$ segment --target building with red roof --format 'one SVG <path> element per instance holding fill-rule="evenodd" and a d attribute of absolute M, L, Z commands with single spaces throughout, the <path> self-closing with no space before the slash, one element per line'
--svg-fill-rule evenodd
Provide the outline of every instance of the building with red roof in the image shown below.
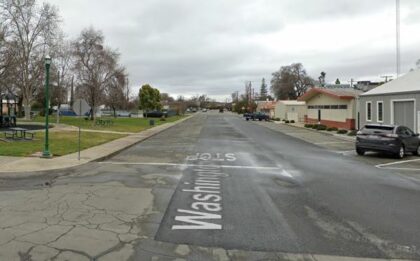
<path fill-rule="evenodd" d="M 309 89 L 305 94 L 298 98 L 298 101 L 305 101 L 307 106 L 307 115 L 305 115 L 305 123 L 312 124 L 322 124 L 330 127 L 334 127 L 342 129 L 356 129 L 357 109 L 357 99 L 362 92 L 362 91 L 349 88 L 320 88 L 318 87 Z"/>

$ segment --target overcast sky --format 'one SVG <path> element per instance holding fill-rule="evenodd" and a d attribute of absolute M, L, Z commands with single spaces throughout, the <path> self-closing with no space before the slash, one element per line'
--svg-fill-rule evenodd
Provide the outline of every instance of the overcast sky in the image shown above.
<path fill-rule="evenodd" d="M 263 77 L 270 81 L 272 73 L 284 65 L 300 61 L 312 77 L 317 78 L 322 70 L 327 73 L 327 81 L 334 82 L 337 77 L 345 84 L 352 78 L 356 80 L 378 80 L 380 75 L 395 75 L 395 27 L 395 0 L 205 0 L 46 0 L 59 7 L 63 22 L 63 28 L 70 38 L 76 37 L 82 29 L 90 26 L 103 31 L 108 45 L 122 53 L 122 62 L 129 70 L 131 86 L 137 90 L 143 83 L 148 83 L 174 96 L 181 94 L 187 96 L 205 93 L 219 100 L 229 97 L 233 91 L 243 91 L 245 81 L 252 81 L 257 90 Z M 420 57 L 420 0 L 401 0 L 402 71 L 407 72 Z"/>

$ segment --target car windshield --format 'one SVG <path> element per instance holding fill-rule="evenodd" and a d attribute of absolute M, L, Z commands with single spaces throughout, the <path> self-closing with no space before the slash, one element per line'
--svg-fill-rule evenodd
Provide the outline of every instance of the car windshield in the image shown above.
<path fill-rule="evenodd" d="M 367 134 L 389 134 L 393 133 L 394 129 L 394 127 L 392 126 L 383 126 L 371 125 L 367 125 L 362 129 L 362 133 Z"/>

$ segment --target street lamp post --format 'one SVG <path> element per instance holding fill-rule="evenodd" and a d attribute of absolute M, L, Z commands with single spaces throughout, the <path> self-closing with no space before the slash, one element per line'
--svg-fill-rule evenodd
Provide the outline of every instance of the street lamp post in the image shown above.
<path fill-rule="evenodd" d="M 49 99 L 49 72 L 51 64 L 51 58 L 48 54 L 45 58 L 46 79 L 45 80 L 45 139 L 44 150 L 42 156 L 44 158 L 52 158 L 51 154 L 49 150 Z"/>

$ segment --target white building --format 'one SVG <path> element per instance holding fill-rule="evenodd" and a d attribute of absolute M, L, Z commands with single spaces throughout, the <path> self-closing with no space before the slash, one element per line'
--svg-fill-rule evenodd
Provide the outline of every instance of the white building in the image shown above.
<path fill-rule="evenodd" d="M 275 116 L 276 118 L 280 118 L 280 120 L 286 120 L 298 122 L 304 122 L 305 116 L 307 112 L 306 102 L 302 101 L 290 100 L 281 100 L 276 103 L 275 110 Z"/>

